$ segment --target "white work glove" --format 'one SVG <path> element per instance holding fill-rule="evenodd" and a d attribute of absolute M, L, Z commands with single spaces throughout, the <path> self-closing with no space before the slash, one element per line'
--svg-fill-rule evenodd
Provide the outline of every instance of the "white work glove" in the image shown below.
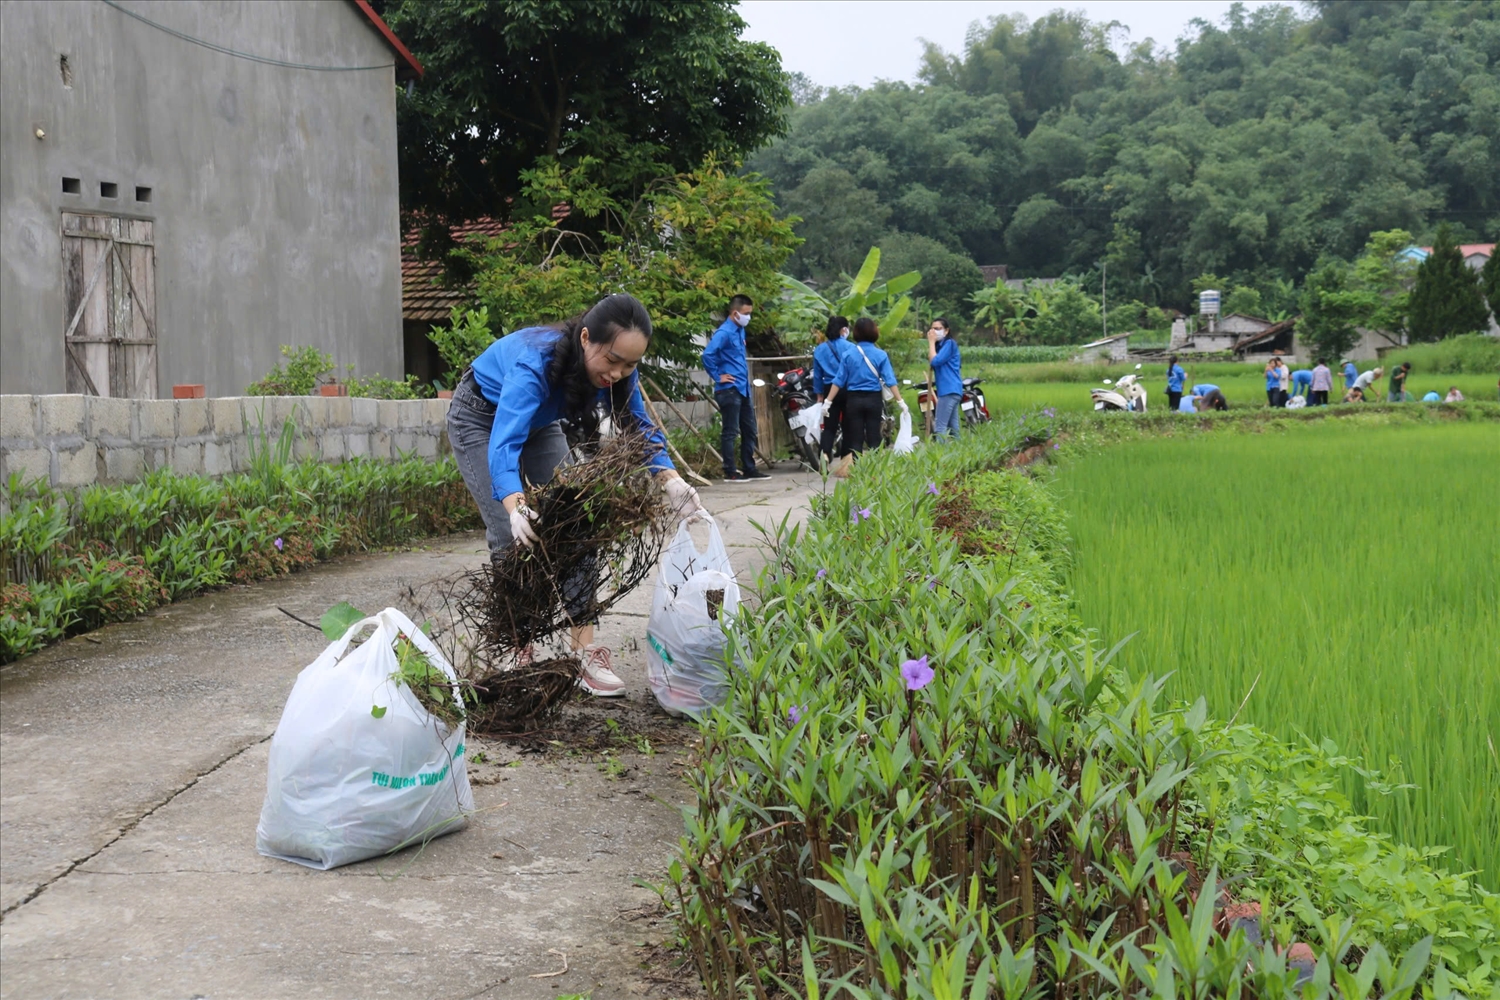
<path fill-rule="evenodd" d="M 903 413 L 909 413 L 909 406 L 903 397 L 898 396 L 896 400 L 899 410 Z"/>
<path fill-rule="evenodd" d="M 679 517 L 689 520 L 707 516 L 708 513 L 701 503 L 696 489 L 679 477 L 665 479 L 664 490 L 670 504 Z"/>
<path fill-rule="evenodd" d="M 540 539 L 535 526 L 538 520 L 537 514 L 526 505 L 523 499 L 509 515 L 511 532 L 514 543 L 524 548 L 529 548 Z"/>

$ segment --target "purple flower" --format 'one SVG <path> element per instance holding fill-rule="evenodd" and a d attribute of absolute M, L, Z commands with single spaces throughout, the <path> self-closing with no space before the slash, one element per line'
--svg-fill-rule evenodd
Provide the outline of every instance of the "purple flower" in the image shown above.
<path fill-rule="evenodd" d="M 919 691 L 932 681 L 934 673 L 928 662 L 928 658 L 925 654 L 919 659 L 904 661 L 901 666 L 901 674 L 906 683 L 907 691 Z"/>
<path fill-rule="evenodd" d="M 863 519 L 869 519 L 873 517 L 872 509 L 867 508 L 853 508 L 851 515 L 851 522 L 857 524 Z"/>
<path fill-rule="evenodd" d="M 1053 448 L 1054 446 L 1054 450 L 1059 450 L 1060 448 L 1060 444 L 1058 443 L 1054 443 Z"/>
<path fill-rule="evenodd" d="M 277 537 L 273 543 L 278 552 L 282 551 L 284 546 L 283 540 L 281 537 Z"/>
<path fill-rule="evenodd" d="M 817 571 L 816 578 L 817 580 L 821 580 L 825 578 L 828 572 L 826 568 L 821 568 Z"/>
<path fill-rule="evenodd" d="M 1042 411 L 1043 415 L 1049 418 L 1055 417 L 1056 413 L 1055 409 L 1051 407 L 1047 407 Z"/>
<path fill-rule="evenodd" d="M 793 705 L 787 709 L 788 724 L 795 725 L 799 723 L 805 712 L 807 707 L 806 705 L 799 706 Z"/>
<path fill-rule="evenodd" d="M 936 590 L 938 586 L 938 578 L 935 576 L 929 576 L 927 582 L 928 590 Z"/>
<path fill-rule="evenodd" d="M 939 491 L 935 482 L 929 482 L 926 489 L 926 492 L 931 495 L 938 495 Z"/>

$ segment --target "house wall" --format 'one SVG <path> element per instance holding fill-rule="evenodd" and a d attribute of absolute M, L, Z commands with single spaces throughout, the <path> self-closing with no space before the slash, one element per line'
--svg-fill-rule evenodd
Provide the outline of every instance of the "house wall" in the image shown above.
<path fill-rule="evenodd" d="M 0 3 L 0 325 L 0 393 L 64 393 L 64 330 L 66 326 L 60 232 L 61 212 L 96 212 L 154 220 L 159 392 L 166 396 L 174 383 L 206 383 L 208 395 L 237 393 L 278 362 L 280 344 L 316 346 L 364 374 L 402 374 L 394 56 L 372 26 L 345 0 L 130 0 L 129 9 L 179 32 L 244 52 L 307 65 L 386 67 L 346 72 L 321 72 L 268 65 L 230 56 L 181 40 L 94 0 Z M 63 177 L 79 178 L 81 194 L 64 194 Z M 118 198 L 101 197 L 100 182 L 117 183 Z M 135 201 L 136 186 L 151 188 L 150 202 Z M 66 54 L 71 80 L 65 85 L 58 62 Z"/>

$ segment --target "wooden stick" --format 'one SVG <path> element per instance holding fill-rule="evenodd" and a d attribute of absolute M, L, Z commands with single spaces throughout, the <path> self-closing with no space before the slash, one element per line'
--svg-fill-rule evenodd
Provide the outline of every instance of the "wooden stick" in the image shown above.
<path fill-rule="evenodd" d="M 647 379 L 653 389 L 663 396 L 663 400 L 682 421 L 690 427 L 693 426 L 682 413 L 653 380 Z M 775 462 L 768 458 L 757 443 L 753 453 L 765 464 L 769 467 L 774 467 Z M 711 449 L 717 447 L 705 434 L 694 427 L 694 431 Z M 718 412 L 719 408 L 716 400 L 710 396 L 706 399 Z"/>
<path fill-rule="evenodd" d="M 667 448 L 672 456 L 681 466 L 681 470 L 684 475 L 706 486 L 712 486 L 711 482 L 697 473 L 693 469 L 671 442 L 664 424 L 655 409 L 652 400 L 643 387 L 638 386 L 641 392 L 642 400 L 652 419 L 662 431 Z"/>

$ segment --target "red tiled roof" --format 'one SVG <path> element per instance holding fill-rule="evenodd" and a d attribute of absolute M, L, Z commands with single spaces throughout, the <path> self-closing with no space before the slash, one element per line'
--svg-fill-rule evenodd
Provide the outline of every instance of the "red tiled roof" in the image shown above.
<path fill-rule="evenodd" d="M 366 0 L 351 0 L 357 9 L 366 17 L 388 45 L 395 52 L 397 59 L 396 79 L 421 78 L 424 74 L 424 68 L 410 51 L 397 37 Z"/>
<path fill-rule="evenodd" d="M 440 261 L 421 259 L 416 256 L 417 233 L 413 230 L 404 233 L 402 251 L 402 302 L 403 320 L 447 321 L 453 307 L 465 305 L 473 301 L 473 286 L 450 286 L 443 283 L 444 267 Z M 492 218 L 483 218 L 469 223 L 453 226 L 451 232 L 455 242 L 480 242 L 502 235 L 508 225 Z"/>
<path fill-rule="evenodd" d="M 1493 243 L 1482 244 L 1481 243 L 1459 245 L 1458 248 L 1462 257 L 1466 259 L 1477 254 L 1487 257 L 1492 256 L 1497 244 Z M 1425 253 L 1429 254 L 1433 251 L 1431 246 L 1419 247 Z"/>

